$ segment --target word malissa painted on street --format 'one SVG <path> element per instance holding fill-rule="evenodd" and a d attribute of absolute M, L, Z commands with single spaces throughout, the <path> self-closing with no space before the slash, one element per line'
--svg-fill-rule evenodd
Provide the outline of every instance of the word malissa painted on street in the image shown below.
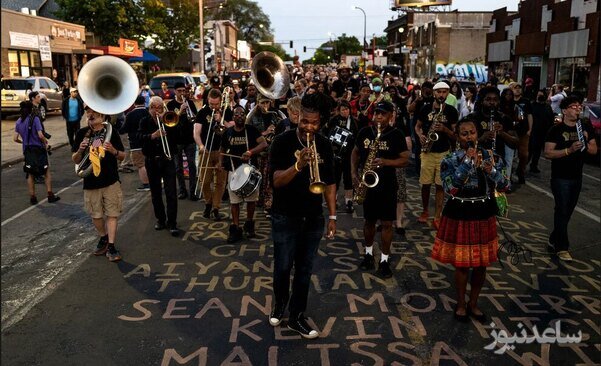
<path fill-rule="evenodd" d="M 468 78 L 472 74 L 474 75 L 476 82 L 481 83 L 487 82 L 488 70 L 488 66 L 479 63 L 477 64 L 466 64 L 468 63 L 460 64 L 450 63 L 446 64 L 440 63 L 436 63 L 436 72 L 442 76 L 447 76 L 452 73 L 459 79 L 464 78 Z"/>

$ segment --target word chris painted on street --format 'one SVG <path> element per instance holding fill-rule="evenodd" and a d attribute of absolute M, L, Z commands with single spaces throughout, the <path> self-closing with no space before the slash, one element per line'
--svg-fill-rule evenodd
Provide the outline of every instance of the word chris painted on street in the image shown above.
<path fill-rule="evenodd" d="M 451 74 L 459 78 L 468 78 L 472 74 L 474 75 L 476 82 L 481 83 L 486 83 L 488 78 L 488 66 L 481 64 L 466 64 L 468 63 L 460 64 L 450 63 L 446 64 L 440 63 L 436 63 L 436 72 L 442 76 L 448 76 Z"/>

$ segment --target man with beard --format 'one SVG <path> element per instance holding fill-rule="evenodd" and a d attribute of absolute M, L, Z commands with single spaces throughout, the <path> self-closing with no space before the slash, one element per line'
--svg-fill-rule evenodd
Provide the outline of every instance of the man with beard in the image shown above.
<path fill-rule="evenodd" d="M 421 192 L 423 211 L 418 220 L 421 223 L 427 223 L 429 216 L 429 201 L 431 185 L 434 183 L 436 188 L 435 203 L 435 214 L 433 225 L 437 230 L 441 215 L 444 198 L 444 193 L 440 173 L 440 166 L 442 160 L 451 148 L 455 141 L 454 126 L 458 120 L 458 113 L 455 108 L 445 103 L 447 97 L 451 88 L 445 82 L 438 82 L 434 87 L 435 99 L 433 104 L 424 106 L 419 113 L 415 129 L 416 134 L 420 141 L 422 147 L 420 176 Z M 438 135 L 438 139 L 435 141 L 429 139 L 430 130 Z"/>
<path fill-rule="evenodd" d="M 345 63 L 341 63 L 338 67 L 337 71 L 338 73 L 338 80 L 334 81 L 332 85 L 332 91 L 336 93 L 335 98 L 341 98 L 345 97 L 345 92 L 351 91 L 352 95 L 356 95 L 359 91 L 359 84 L 358 80 L 351 78 L 351 68 L 347 65 Z"/>
<path fill-rule="evenodd" d="M 245 124 L 246 115 L 243 107 L 237 106 L 234 110 L 233 116 L 235 125 L 227 129 L 224 134 L 222 140 L 221 152 L 229 155 L 228 156 L 220 155 L 221 166 L 224 166 L 228 174 L 228 181 L 231 181 L 233 174 L 240 165 L 245 164 L 257 166 L 257 155 L 268 147 L 264 138 L 254 126 Z M 240 207 L 241 202 L 247 202 L 247 218 L 244 224 L 244 231 L 248 239 L 255 237 L 255 229 L 254 214 L 256 203 L 259 197 L 259 191 L 258 187 L 249 197 L 242 197 L 232 190 L 230 183 L 228 189 L 231 208 L 232 223 L 229 229 L 228 243 L 234 243 L 238 241 L 242 238 L 242 229 L 239 225 Z"/>

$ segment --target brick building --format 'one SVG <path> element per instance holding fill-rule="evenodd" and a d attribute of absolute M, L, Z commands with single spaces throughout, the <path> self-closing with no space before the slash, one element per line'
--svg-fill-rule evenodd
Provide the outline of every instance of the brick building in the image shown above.
<path fill-rule="evenodd" d="M 437 73 L 443 77 L 454 75 L 460 79 L 468 78 L 472 73 L 478 82 L 485 82 L 487 78 L 487 72 L 484 60 L 486 49 L 486 37 L 493 12 L 461 12 L 457 11 L 443 12 L 410 11 L 403 15 L 407 19 L 391 21 L 386 29 L 389 35 L 389 52 L 397 48 L 400 53 L 409 52 L 396 56 L 401 60 L 404 69 L 410 77 L 421 80 L 434 77 Z M 402 27 L 404 32 L 399 32 Z"/>
<path fill-rule="evenodd" d="M 519 4 L 517 13 L 508 13 L 506 8 L 497 9 L 493 13 L 489 32 L 486 37 L 487 49 L 487 62 L 490 69 L 500 80 L 505 73 L 510 73 L 513 79 L 523 81 L 528 76 L 534 80 L 534 86 L 539 88 L 548 87 L 555 83 L 560 83 L 581 94 L 590 101 L 600 101 L 600 73 L 599 68 L 601 19 L 600 0 L 523 0 Z"/>

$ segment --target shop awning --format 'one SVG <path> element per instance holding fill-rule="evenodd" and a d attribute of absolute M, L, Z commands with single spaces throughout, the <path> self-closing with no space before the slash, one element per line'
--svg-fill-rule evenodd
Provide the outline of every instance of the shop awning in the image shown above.
<path fill-rule="evenodd" d="M 148 51 L 144 50 L 143 53 L 142 57 L 133 57 L 129 59 L 129 62 L 159 62 L 161 59 L 159 57 Z"/>

